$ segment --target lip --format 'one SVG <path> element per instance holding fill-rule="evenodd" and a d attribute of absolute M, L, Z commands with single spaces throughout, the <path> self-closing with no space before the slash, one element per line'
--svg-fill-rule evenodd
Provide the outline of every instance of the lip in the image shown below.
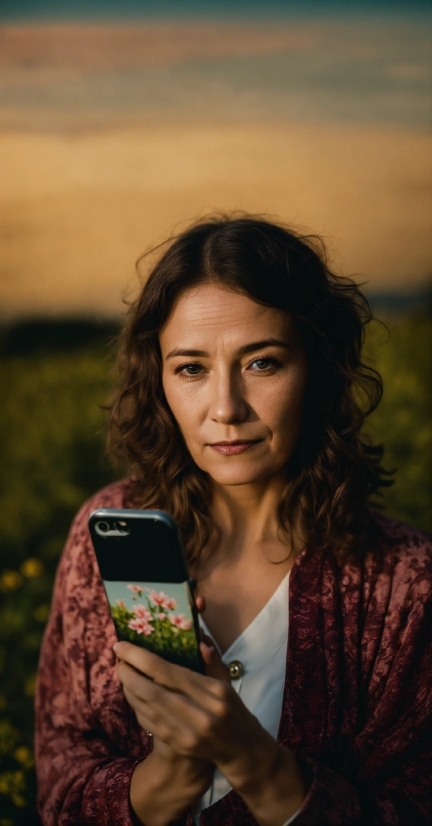
<path fill-rule="evenodd" d="M 256 440 L 243 440 L 223 441 L 216 443 L 209 444 L 209 447 L 225 455 L 236 455 L 245 452 L 250 449 L 261 441 L 261 439 Z"/>

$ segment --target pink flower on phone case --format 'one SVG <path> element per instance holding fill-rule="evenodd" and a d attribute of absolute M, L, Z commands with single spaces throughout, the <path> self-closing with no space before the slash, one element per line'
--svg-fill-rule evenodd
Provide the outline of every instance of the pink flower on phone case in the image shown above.
<path fill-rule="evenodd" d="M 170 615 L 169 618 L 171 623 L 178 628 L 182 630 L 191 630 L 191 621 L 186 618 L 184 614 L 179 615 Z"/>
<path fill-rule="evenodd" d="M 137 617 L 129 621 L 128 626 L 130 628 L 139 634 L 143 634 L 145 636 L 150 636 L 154 631 L 154 627 L 144 619 Z"/>

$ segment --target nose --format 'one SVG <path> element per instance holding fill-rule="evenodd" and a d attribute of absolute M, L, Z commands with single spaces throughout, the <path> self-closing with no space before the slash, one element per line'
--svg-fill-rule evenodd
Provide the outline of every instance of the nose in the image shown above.
<path fill-rule="evenodd" d="M 211 403 L 209 414 L 212 420 L 223 424 L 230 424 L 245 421 L 249 414 L 249 410 L 247 402 L 242 391 L 241 381 L 234 376 L 227 375 L 223 376 L 214 376 Z"/>

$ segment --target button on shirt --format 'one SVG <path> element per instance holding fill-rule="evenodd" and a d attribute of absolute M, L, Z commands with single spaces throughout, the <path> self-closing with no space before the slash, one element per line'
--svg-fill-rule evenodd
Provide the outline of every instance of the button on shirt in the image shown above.
<path fill-rule="evenodd" d="M 228 666 L 235 660 L 241 664 L 242 677 L 232 681 L 232 685 L 250 712 L 257 717 L 263 727 L 276 739 L 281 716 L 285 679 L 288 636 L 288 596 L 289 572 L 267 603 L 251 623 L 232 644 L 222 657 L 223 662 Z M 200 812 L 215 803 L 227 794 L 232 787 L 217 767 L 214 772 L 212 784 L 193 810 L 195 822 L 198 826 Z M 199 621 L 205 633 L 212 637 L 200 614 Z M 288 826 L 298 815 L 299 811 L 281 826 Z"/>

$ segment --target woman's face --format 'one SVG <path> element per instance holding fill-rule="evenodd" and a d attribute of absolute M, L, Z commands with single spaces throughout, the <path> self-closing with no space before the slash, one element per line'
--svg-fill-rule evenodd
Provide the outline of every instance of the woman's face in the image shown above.
<path fill-rule="evenodd" d="M 179 298 L 169 319 L 159 336 L 163 363 L 162 381 L 167 402 L 178 424 L 190 453 L 197 465 L 220 485 L 237 485 L 248 484 L 279 474 L 292 454 L 301 429 L 303 404 L 308 372 L 305 351 L 289 315 L 276 309 L 264 307 L 246 296 L 214 284 L 207 283 L 184 292 Z"/>

